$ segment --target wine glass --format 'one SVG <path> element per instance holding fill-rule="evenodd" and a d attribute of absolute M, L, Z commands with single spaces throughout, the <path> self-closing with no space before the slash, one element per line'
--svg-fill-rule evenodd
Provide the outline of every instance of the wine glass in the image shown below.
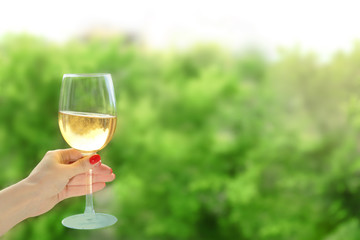
<path fill-rule="evenodd" d="M 116 105 L 112 80 L 110 74 L 95 73 L 97 74 L 64 74 L 61 88 L 59 108 L 59 125 L 61 133 L 66 142 L 72 147 L 81 151 L 85 155 L 91 155 L 102 149 L 108 144 L 112 137 L 116 127 L 117 118 L 116 117 Z M 68 228 L 79 229 L 94 229 L 101 228 L 112 225 L 117 222 L 117 218 L 109 214 L 95 213 L 93 206 L 92 183 L 92 170 L 88 170 L 88 179 L 85 212 L 82 214 L 74 215 L 63 219 L 62 224 Z"/>

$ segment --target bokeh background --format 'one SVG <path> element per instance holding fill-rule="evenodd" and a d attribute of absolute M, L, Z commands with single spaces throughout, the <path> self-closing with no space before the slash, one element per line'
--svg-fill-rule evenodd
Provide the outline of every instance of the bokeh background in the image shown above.
<path fill-rule="evenodd" d="M 360 155 L 359 151 L 360 109 L 360 40 L 358 5 L 355 1 L 177 1 L 103 1 L 98 2 L 72 1 L 11 1 L 1 4 L 0 11 L 0 189 L 8 186 L 26 177 L 49 149 L 68 148 L 60 133 L 57 122 L 59 92 L 63 73 L 108 72 L 112 74 L 118 103 L 119 126 L 112 141 L 101 153 L 103 162 L 112 167 L 118 178 L 95 196 L 95 210 L 118 216 L 119 222 L 110 228 L 92 231 L 79 231 L 63 228 L 61 218 L 84 211 L 84 197 L 67 199 L 45 214 L 21 223 L 4 236 L 5 240 L 26 239 L 45 239 L 202 240 L 238 239 L 243 240 L 303 240 L 351 240 L 360 238 Z"/>

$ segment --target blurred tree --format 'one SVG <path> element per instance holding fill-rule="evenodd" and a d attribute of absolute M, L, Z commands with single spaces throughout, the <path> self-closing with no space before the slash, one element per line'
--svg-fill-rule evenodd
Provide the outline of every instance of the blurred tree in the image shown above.
<path fill-rule="evenodd" d="M 0 40 L 0 136 L 3 173 L 0 177 L 0 188 L 4 187 L 26 176 L 48 150 L 67 147 L 59 132 L 57 124 L 58 101 L 61 78 L 64 73 L 99 72 L 112 72 L 118 103 L 119 127 L 112 141 L 101 153 L 104 162 L 112 167 L 118 179 L 95 197 L 96 210 L 114 213 L 119 219 L 119 223 L 111 228 L 88 232 L 65 229 L 60 222 L 63 217 L 82 211 L 83 199 L 66 200 L 44 216 L 28 220 L 6 235 L 5 239 L 121 239 L 265 239 L 329 239 L 356 239 L 359 235 L 359 153 L 358 140 L 360 124 L 360 101 L 357 95 L 359 87 L 357 61 L 360 57 L 360 45 L 356 44 L 350 54 L 338 53 L 329 63 L 319 63 L 315 54 L 304 54 L 298 50 L 284 50 L 279 61 L 270 63 L 256 50 L 237 55 L 212 45 L 201 45 L 184 52 L 150 52 L 137 41 L 128 41 L 126 37 L 101 38 L 96 36 L 73 40 L 64 45 L 57 45 L 40 38 L 27 35 L 8 35 Z"/>

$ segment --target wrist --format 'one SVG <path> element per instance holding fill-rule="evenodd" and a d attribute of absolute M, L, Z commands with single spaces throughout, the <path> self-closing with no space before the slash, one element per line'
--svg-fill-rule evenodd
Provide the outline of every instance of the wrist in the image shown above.
<path fill-rule="evenodd" d="M 36 193 L 33 186 L 25 179 L 1 191 L 0 192 L 0 213 L 0 236 L 5 232 L 20 222 L 30 217 L 34 216 L 33 212 Z"/>
<path fill-rule="evenodd" d="M 19 215 L 22 217 L 21 221 L 34 216 L 33 211 L 35 208 L 36 210 L 36 204 L 37 192 L 34 184 L 30 182 L 27 178 L 26 178 L 16 184 L 16 188 L 20 191 L 21 191 L 21 194 L 19 194 L 19 199 L 21 199 L 18 206 Z"/>
<path fill-rule="evenodd" d="M 19 183 L 24 192 L 24 196 L 27 200 L 24 200 L 24 215 L 25 219 L 39 215 L 40 214 L 37 214 L 42 197 L 43 198 L 41 194 L 40 193 L 38 184 L 30 178 L 28 177 L 19 182 Z"/>

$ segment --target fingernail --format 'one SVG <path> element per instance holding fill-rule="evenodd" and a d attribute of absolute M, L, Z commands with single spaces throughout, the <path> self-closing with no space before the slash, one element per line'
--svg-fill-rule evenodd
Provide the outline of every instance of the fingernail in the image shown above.
<path fill-rule="evenodd" d="M 96 154 L 92 156 L 91 156 L 89 160 L 90 164 L 94 165 L 94 164 L 98 163 L 101 159 L 100 155 Z"/>
<path fill-rule="evenodd" d="M 113 173 L 113 170 L 111 168 L 111 173 Z"/>

